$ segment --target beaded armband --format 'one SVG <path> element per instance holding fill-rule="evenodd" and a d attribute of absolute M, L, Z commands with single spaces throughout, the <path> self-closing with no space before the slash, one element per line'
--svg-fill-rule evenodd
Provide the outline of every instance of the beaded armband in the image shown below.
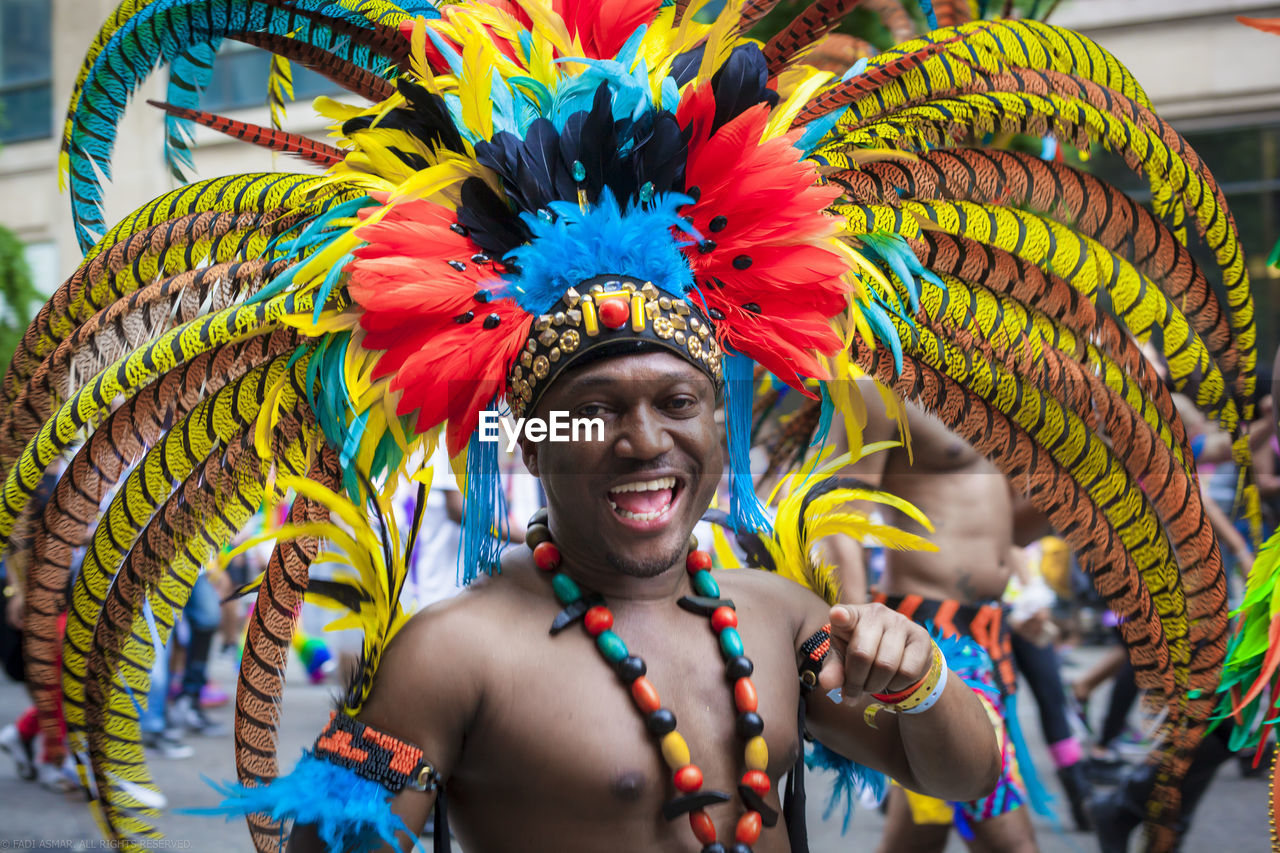
<path fill-rule="evenodd" d="M 333 712 L 328 725 L 315 742 L 314 749 L 315 756 L 348 769 L 396 794 L 407 787 L 413 790 L 425 792 L 438 790 L 443 779 L 431 764 L 423 760 L 422 750 L 389 734 L 377 730 L 343 713 Z"/>
<path fill-rule="evenodd" d="M 800 678 L 802 691 L 807 693 L 817 686 L 819 673 L 830 649 L 830 625 L 828 624 L 805 640 L 802 644 L 800 650 L 803 659 L 800 664 Z"/>

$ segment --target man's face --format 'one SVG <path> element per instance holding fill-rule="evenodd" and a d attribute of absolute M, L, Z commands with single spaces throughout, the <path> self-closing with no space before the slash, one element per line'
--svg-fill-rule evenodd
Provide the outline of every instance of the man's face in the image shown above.
<path fill-rule="evenodd" d="M 709 377 L 686 361 L 661 351 L 605 359 L 561 376 L 540 401 L 533 415 L 546 419 L 553 410 L 567 412 L 570 418 L 599 418 L 604 423 L 603 440 L 521 442 L 527 467 L 542 481 L 557 541 L 566 552 L 594 561 L 605 560 L 623 574 L 639 577 L 655 576 L 683 557 L 689 535 L 712 498 L 723 468 L 718 430 L 714 418 L 717 397 Z"/>

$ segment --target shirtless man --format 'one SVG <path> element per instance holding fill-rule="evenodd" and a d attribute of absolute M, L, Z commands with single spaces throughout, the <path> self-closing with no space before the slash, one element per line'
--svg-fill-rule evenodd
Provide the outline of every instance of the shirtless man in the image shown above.
<path fill-rule="evenodd" d="M 671 775 L 626 687 L 579 625 L 554 636 L 547 632 L 560 607 L 527 549 L 509 549 L 500 575 L 420 613 L 390 643 L 360 720 L 422 748 L 443 778 L 453 830 L 468 853 L 597 853 L 602 850 L 641 853 L 781 853 L 792 848 L 784 818 L 749 845 L 734 842 L 741 802 L 706 807 L 721 842 L 702 845 L 683 814 L 668 822 L 660 812 L 673 797 Z M 706 619 L 679 608 L 675 599 L 692 591 L 685 565 L 690 534 L 708 504 L 723 469 L 716 423 L 717 391 L 706 373 L 666 350 L 599 359 L 559 375 L 534 410 L 604 419 L 604 441 L 522 444 L 526 463 L 546 490 L 551 535 L 562 556 L 559 570 L 604 598 L 613 615 L 613 629 L 647 667 L 647 677 L 672 713 L 705 779 L 703 790 L 735 792 L 744 771 L 743 739 L 735 729 L 734 689 L 726 679 L 726 663 Z M 780 812 L 777 784 L 802 752 L 796 718 L 802 702 L 797 649 L 830 622 L 832 651 L 804 705 L 807 731 L 834 750 L 887 773 L 912 789 L 959 800 L 983 796 L 994 788 L 1000 769 L 1000 752 L 981 703 L 959 678 L 949 678 L 936 704 L 920 715 L 879 714 L 874 730 L 864 720 L 867 693 L 900 692 L 928 672 L 933 647 L 925 630 L 881 605 L 829 606 L 806 589 L 764 571 L 717 572 L 723 597 L 733 600 L 759 700 L 771 785 L 765 803 Z M 423 826 L 436 795 L 405 789 L 391 803 L 408 826 Z M 294 832 L 291 851 L 322 849 L 310 826 Z M 839 705 L 826 691 L 839 687 L 844 695 Z M 642 482 L 649 490 L 618 490 Z"/>
<path fill-rule="evenodd" d="M 999 604 L 1014 567 L 1010 554 L 1015 542 L 1015 524 L 1022 507 L 1016 504 L 1006 479 L 996 467 L 924 411 L 908 404 L 911 455 L 902 447 L 868 456 L 849 471 L 870 484 L 910 501 L 925 513 L 936 529 L 931 534 L 903 516 L 890 521 L 927 537 L 939 547 L 936 552 L 889 552 L 877 599 L 922 623 L 929 622 L 946 634 L 954 630 L 975 638 L 992 655 L 996 686 L 1001 693 L 1013 687 L 1015 678 L 1007 630 Z M 1020 794 L 1006 771 L 993 795 L 978 802 L 955 802 L 974 831 L 973 850 L 1024 853 L 1037 850 L 1033 830 Z M 879 849 L 885 853 L 944 850 L 953 819 L 953 804 L 932 801 L 895 787 L 890 793 L 886 831 Z M 835 547 L 843 601 L 867 601 L 867 580 L 860 549 L 847 541 Z M 896 423 L 888 418 L 871 381 L 861 382 L 868 411 L 865 443 L 898 439 Z"/>

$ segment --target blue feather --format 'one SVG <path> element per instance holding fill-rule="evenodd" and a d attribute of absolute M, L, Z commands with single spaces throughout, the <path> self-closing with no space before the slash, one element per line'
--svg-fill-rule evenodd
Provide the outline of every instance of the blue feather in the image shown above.
<path fill-rule="evenodd" d="M 398 834 L 414 838 L 416 848 L 424 849 L 402 819 L 391 810 L 392 794 L 382 786 L 347 769 L 314 756 L 311 751 L 305 751 L 293 771 L 262 786 L 248 787 L 238 783 L 218 783 L 205 777 L 205 781 L 226 798 L 216 808 L 182 809 L 182 813 L 211 816 L 224 814 L 229 820 L 251 814 L 265 814 L 282 824 L 313 825 L 329 851 L 369 851 L 385 844 L 400 850 Z"/>
<path fill-rule="evenodd" d="M 208 43 L 194 46 L 173 61 L 170 66 L 170 77 L 166 97 L 167 101 L 175 106 L 192 109 L 198 108 L 200 97 L 212 78 L 214 61 L 221 39 L 214 39 Z M 166 113 L 165 120 L 166 128 L 164 150 L 165 161 L 176 180 L 187 182 L 183 169 L 195 169 L 189 146 L 193 139 L 193 124 L 190 120 Z"/>
<path fill-rule="evenodd" d="M 507 259 L 514 260 L 520 269 L 519 276 L 509 276 L 505 294 L 515 298 L 523 309 L 532 314 L 544 313 L 562 297 L 567 289 L 593 277 L 606 274 L 630 276 L 651 283 L 670 294 L 679 295 L 692 285 L 692 274 L 680 250 L 681 244 L 671 237 L 671 228 L 690 233 L 688 224 L 677 215 L 678 206 L 693 203 L 687 196 L 676 194 L 656 196 L 648 206 L 632 202 L 624 213 L 610 190 L 605 187 L 598 204 L 584 213 L 575 203 L 554 202 L 550 205 L 555 221 L 527 213 L 521 214 L 533 234 L 531 242 L 512 251 Z"/>
<path fill-rule="evenodd" d="M 854 811 L 855 800 L 860 798 L 864 792 L 870 793 L 877 804 L 884 800 L 888 789 L 888 781 L 885 775 L 844 757 L 830 750 L 818 741 L 813 741 L 805 756 L 805 763 L 808 768 L 830 770 L 836 774 L 831 793 L 822 815 L 823 820 L 829 820 L 837 805 L 844 803 L 841 834 L 847 833 Z"/>
<path fill-rule="evenodd" d="M 919 0 L 921 10 L 925 16 L 930 29 L 938 29 L 938 23 L 932 0 Z"/>

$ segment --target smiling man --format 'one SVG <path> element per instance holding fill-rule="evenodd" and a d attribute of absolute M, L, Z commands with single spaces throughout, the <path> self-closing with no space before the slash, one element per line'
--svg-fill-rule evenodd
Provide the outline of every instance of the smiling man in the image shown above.
<path fill-rule="evenodd" d="M 419 749 L 435 775 L 431 790 L 404 789 L 391 804 L 408 826 L 422 826 L 438 794 L 447 797 L 450 825 L 467 853 L 613 851 L 754 851 L 768 853 L 803 849 L 803 816 L 784 814 L 777 784 L 796 767 L 805 731 L 842 755 L 889 774 L 907 787 L 954 799 L 971 799 L 991 791 L 999 772 L 999 750 L 980 703 L 959 677 L 948 678 L 928 632 L 881 605 L 830 607 L 807 589 L 765 571 L 712 572 L 690 535 L 722 476 L 722 451 L 715 413 L 722 399 L 721 358 L 653 333 L 671 313 L 659 308 L 655 317 L 598 330 L 540 381 L 524 415 L 548 419 L 554 411 L 604 423 L 600 440 L 521 442 L 525 462 L 546 491 L 548 507 L 530 526 L 530 549 L 508 550 L 499 574 L 415 616 L 388 647 L 358 722 Z M 596 310 L 608 314 L 612 292 L 652 288 L 642 282 L 615 277 L 581 286 Z M 290 850 L 320 849 L 314 829 L 296 830 Z M 867 712 L 872 701 L 903 706 L 900 714 Z M 809 692 L 819 667 L 822 690 Z"/>

